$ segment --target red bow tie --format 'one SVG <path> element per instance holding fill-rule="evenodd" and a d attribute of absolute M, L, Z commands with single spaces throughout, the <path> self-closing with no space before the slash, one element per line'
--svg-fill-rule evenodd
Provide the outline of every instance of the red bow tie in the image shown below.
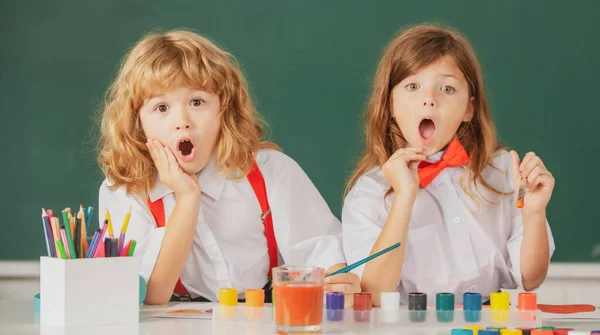
<path fill-rule="evenodd" d="M 457 139 L 453 139 L 441 159 L 437 163 L 432 163 L 424 161 L 420 163 L 418 172 L 420 181 L 420 187 L 425 188 L 445 167 L 455 167 L 464 165 L 469 162 L 469 156 L 465 149 Z"/>

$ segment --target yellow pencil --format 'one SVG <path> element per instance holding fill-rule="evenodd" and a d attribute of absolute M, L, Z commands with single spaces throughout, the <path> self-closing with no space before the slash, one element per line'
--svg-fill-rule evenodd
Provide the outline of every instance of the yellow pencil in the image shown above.
<path fill-rule="evenodd" d="M 82 205 L 80 205 L 80 209 L 78 214 L 78 218 L 81 220 L 81 230 L 80 243 L 81 247 L 82 255 L 86 255 L 89 247 L 87 241 L 87 235 L 86 224 L 85 213 L 84 213 Z"/>
<path fill-rule="evenodd" d="M 62 240 L 61 239 L 61 237 L 59 231 L 60 228 L 58 223 L 57 222 L 58 219 L 56 217 L 52 217 L 51 219 L 51 223 L 55 241 L 56 247 L 58 251 L 59 246 L 58 241 Z"/>
<path fill-rule="evenodd" d="M 125 234 L 128 227 L 128 224 L 130 219 L 131 213 L 131 208 L 132 210 L 131 204 L 129 208 L 129 209 L 124 219 L 123 225 L 121 231 L 122 234 Z"/>
<path fill-rule="evenodd" d="M 69 220 L 70 222 L 71 236 L 75 237 L 75 217 L 71 216 L 70 216 Z"/>
<path fill-rule="evenodd" d="M 108 223 L 107 228 L 109 237 L 112 238 L 114 237 L 112 225 L 112 223 L 109 212 L 107 208 L 105 208 L 105 219 L 106 219 Z"/>

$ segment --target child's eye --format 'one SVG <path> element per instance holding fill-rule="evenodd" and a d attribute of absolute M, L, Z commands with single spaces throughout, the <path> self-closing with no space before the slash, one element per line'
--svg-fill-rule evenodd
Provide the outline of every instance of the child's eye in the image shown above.
<path fill-rule="evenodd" d="M 415 83 L 411 83 L 407 85 L 406 84 L 406 89 L 408 89 L 410 91 L 414 91 L 418 89 L 419 87 L 419 85 Z"/>
<path fill-rule="evenodd" d="M 457 91 L 453 88 L 454 87 L 449 86 L 444 86 L 441 88 L 444 93 L 452 94 L 453 93 Z"/>
<path fill-rule="evenodd" d="M 204 101 L 201 99 L 194 99 L 191 101 L 191 105 L 195 107 L 198 107 L 204 104 Z"/>
<path fill-rule="evenodd" d="M 166 105 L 162 104 L 157 106 L 156 105 L 155 111 L 160 112 L 158 113 L 163 113 L 167 111 L 168 107 Z"/>

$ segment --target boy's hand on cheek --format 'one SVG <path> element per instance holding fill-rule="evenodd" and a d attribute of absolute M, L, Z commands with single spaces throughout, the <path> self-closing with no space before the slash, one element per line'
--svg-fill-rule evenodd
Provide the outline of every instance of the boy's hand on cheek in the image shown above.
<path fill-rule="evenodd" d="M 200 186 L 195 175 L 191 176 L 183 171 L 170 148 L 163 146 L 158 140 L 152 139 L 148 139 L 147 146 L 151 156 L 159 175 L 160 180 L 174 192 L 176 197 L 184 197 L 190 195 L 199 196 L 201 191 Z"/>

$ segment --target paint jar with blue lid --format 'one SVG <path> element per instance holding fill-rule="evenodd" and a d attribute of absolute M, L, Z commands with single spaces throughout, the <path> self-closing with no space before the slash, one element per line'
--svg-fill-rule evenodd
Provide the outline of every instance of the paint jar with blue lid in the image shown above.
<path fill-rule="evenodd" d="M 480 322 L 481 318 L 482 304 L 482 298 L 481 294 L 477 293 L 469 292 L 465 292 L 463 295 L 463 304 L 464 318 L 465 322 Z"/>
<path fill-rule="evenodd" d="M 326 292 L 326 312 L 327 320 L 332 322 L 343 321 L 344 317 L 344 303 L 345 305 L 344 294 L 341 292 Z"/>
<path fill-rule="evenodd" d="M 483 329 L 478 331 L 478 335 L 498 335 L 500 334 L 500 330 L 498 329 L 491 329 L 487 328 L 489 329 Z"/>

